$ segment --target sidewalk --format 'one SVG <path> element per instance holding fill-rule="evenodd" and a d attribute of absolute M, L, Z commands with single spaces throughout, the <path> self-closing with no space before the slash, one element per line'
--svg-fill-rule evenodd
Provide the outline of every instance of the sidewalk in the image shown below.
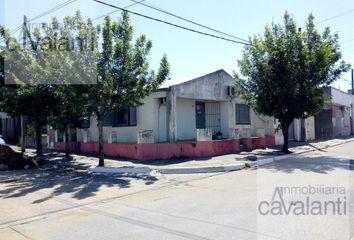
<path fill-rule="evenodd" d="M 112 159 L 107 158 L 105 161 L 105 168 L 97 168 L 98 158 L 78 155 L 73 155 L 74 159 L 73 164 L 83 166 L 90 167 L 92 172 L 101 173 L 119 173 L 142 174 L 148 174 L 152 171 L 156 171 L 165 174 L 179 174 L 202 173 L 223 172 L 239 170 L 248 167 L 253 168 L 276 161 L 295 156 L 304 153 L 344 144 L 348 142 L 354 141 L 354 138 L 349 138 L 345 139 L 334 139 L 322 141 L 316 141 L 308 143 L 291 142 L 289 150 L 294 153 L 286 155 L 284 155 L 280 152 L 280 148 L 268 149 L 259 149 L 249 152 L 243 152 L 236 154 L 232 154 L 207 158 L 195 159 L 183 159 L 161 160 L 142 162 L 141 161 Z"/>
<path fill-rule="evenodd" d="M 191 159 L 177 159 L 148 161 L 144 162 L 135 160 L 115 159 L 105 158 L 105 168 L 98 167 L 98 157 L 72 154 L 73 159 L 70 163 L 63 161 L 64 154 L 56 152 L 48 152 L 45 154 L 47 159 L 54 164 L 67 164 L 71 167 L 85 170 L 89 169 L 91 172 L 98 173 L 140 174 L 149 174 L 152 170 L 164 174 L 181 174 L 204 173 L 223 172 L 234 171 L 246 168 L 255 168 L 262 165 L 288 158 L 304 153 L 312 151 L 324 149 L 354 141 L 354 137 L 351 138 L 326 140 L 322 141 L 315 141 L 306 143 L 300 142 L 289 142 L 289 149 L 293 154 L 283 155 L 280 151 L 281 146 L 270 149 L 257 149 L 250 152 L 244 152 L 207 158 Z M 34 150 L 27 150 L 27 155 L 34 155 Z"/>

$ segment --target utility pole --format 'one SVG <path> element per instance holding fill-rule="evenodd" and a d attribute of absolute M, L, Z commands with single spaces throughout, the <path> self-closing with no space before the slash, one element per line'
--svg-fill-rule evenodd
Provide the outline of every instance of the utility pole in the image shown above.
<path fill-rule="evenodd" d="M 20 117 L 21 125 L 21 142 L 20 140 L 21 148 L 21 152 L 24 153 L 25 153 L 26 149 L 26 140 L 25 125 L 24 116 L 22 116 Z M 23 25 L 23 48 L 26 48 L 27 42 L 26 38 L 27 24 L 27 18 L 24 14 Z"/>
<path fill-rule="evenodd" d="M 354 106 L 352 102 L 351 107 L 351 134 L 354 135 Z M 351 94 L 354 95 L 354 75 L 354 69 L 351 69 L 351 79 L 352 81 Z M 354 96 L 353 97 L 352 99 L 354 100 Z"/>
<path fill-rule="evenodd" d="M 352 95 L 354 95 L 354 69 L 352 69 Z"/>

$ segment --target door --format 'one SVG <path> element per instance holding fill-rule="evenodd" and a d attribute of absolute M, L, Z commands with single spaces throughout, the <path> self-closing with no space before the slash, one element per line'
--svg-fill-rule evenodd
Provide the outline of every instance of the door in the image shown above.
<path fill-rule="evenodd" d="M 220 103 L 218 102 L 206 102 L 205 107 L 206 124 L 206 128 L 211 129 L 212 129 L 212 134 L 217 134 L 215 133 L 221 132 L 221 118 Z"/>
<path fill-rule="evenodd" d="M 205 103 L 203 102 L 196 102 L 196 128 L 199 129 L 205 129 L 206 127 L 205 107 Z"/>

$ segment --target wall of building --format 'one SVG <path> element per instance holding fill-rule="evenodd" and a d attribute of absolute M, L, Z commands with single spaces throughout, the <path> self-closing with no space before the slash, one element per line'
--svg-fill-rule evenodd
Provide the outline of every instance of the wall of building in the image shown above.
<path fill-rule="evenodd" d="M 176 130 L 177 128 L 177 141 L 182 141 L 195 140 L 197 132 L 196 131 L 196 116 L 195 104 L 196 100 L 192 99 L 189 99 L 179 98 L 178 97 L 176 106 L 177 110 L 177 119 L 176 121 L 177 125 Z"/>
<path fill-rule="evenodd" d="M 225 101 L 220 103 L 220 107 L 221 119 L 220 118 L 221 131 L 224 138 L 228 138 L 232 137 L 231 134 L 232 129 L 230 128 L 231 124 L 232 117 L 233 111 L 233 102 L 227 101 Z"/>
<path fill-rule="evenodd" d="M 341 106 L 333 106 L 332 109 L 332 116 L 333 132 L 333 136 L 349 136 L 351 133 L 351 125 L 350 120 L 351 122 L 350 113 L 350 109 L 349 107 Z"/>
<path fill-rule="evenodd" d="M 333 137 L 332 113 L 332 109 L 331 108 L 329 109 L 325 109 L 315 116 L 315 135 L 316 139 L 327 138 Z"/>
<path fill-rule="evenodd" d="M 119 127 L 103 127 L 104 137 L 104 142 L 108 142 L 112 132 L 115 132 L 117 136 L 117 143 L 136 143 L 138 131 L 154 130 L 154 138 L 155 142 L 162 142 L 167 140 L 167 127 L 166 106 L 160 104 L 160 98 L 166 97 L 166 92 L 161 91 L 153 93 L 148 97 L 144 101 L 144 105 L 137 107 L 137 126 Z M 96 118 L 93 116 L 90 117 L 90 129 L 77 129 L 77 141 L 84 142 L 85 134 L 89 135 L 88 136 L 87 142 L 98 142 L 98 131 Z"/>
<path fill-rule="evenodd" d="M 316 138 L 324 138 L 344 136 L 348 136 L 352 133 L 353 117 L 353 104 L 354 96 L 342 91 L 332 87 L 327 87 L 329 88 L 324 88 L 325 98 L 332 97 L 331 105 L 324 108 L 315 118 Z"/>
<path fill-rule="evenodd" d="M 20 118 L 12 118 L 5 114 L 2 115 L 3 118 L 0 119 L 0 123 L 1 129 L 0 135 L 2 135 L 6 143 L 18 144 L 21 133 L 20 126 Z"/>
<path fill-rule="evenodd" d="M 237 98 L 232 101 L 232 104 L 229 104 L 230 109 L 229 120 L 229 128 L 235 128 L 240 130 L 241 136 L 239 137 L 247 137 L 248 134 L 251 137 L 261 137 L 265 135 L 274 135 L 275 131 L 274 122 L 274 118 L 272 117 L 264 116 L 257 114 L 254 110 L 250 109 L 250 114 L 251 124 L 249 125 L 242 125 L 236 124 L 236 110 L 235 105 L 241 103 L 242 103 L 242 99 Z"/>
<path fill-rule="evenodd" d="M 303 128 L 302 132 L 304 132 L 304 136 L 302 140 L 303 141 L 308 141 L 315 140 L 315 119 L 314 117 L 310 117 L 308 118 L 303 120 L 304 123 L 302 127 Z"/>
<path fill-rule="evenodd" d="M 353 104 L 353 95 L 351 95 L 338 89 L 331 87 L 332 104 L 335 105 L 339 105 L 349 107 Z"/>

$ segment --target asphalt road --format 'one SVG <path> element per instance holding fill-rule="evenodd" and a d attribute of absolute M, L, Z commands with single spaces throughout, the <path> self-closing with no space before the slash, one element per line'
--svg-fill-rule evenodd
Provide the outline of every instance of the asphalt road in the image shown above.
<path fill-rule="evenodd" d="M 88 240 L 137 239 L 258 239 L 351 239 L 354 235 L 353 201 L 354 195 L 354 179 L 349 160 L 354 158 L 354 142 L 325 150 L 307 154 L 301 157 L 288 159 L 268 165 L 256 170 L 244 170 L 236 172 L 217 174 L 134 176 L 106 176 L 89 174 L 84 170 L 80 171 L 62 167 L 39 170 L 8 172 L 0 173 L 0 239 L 71 240 L 83 239 Z"/>

